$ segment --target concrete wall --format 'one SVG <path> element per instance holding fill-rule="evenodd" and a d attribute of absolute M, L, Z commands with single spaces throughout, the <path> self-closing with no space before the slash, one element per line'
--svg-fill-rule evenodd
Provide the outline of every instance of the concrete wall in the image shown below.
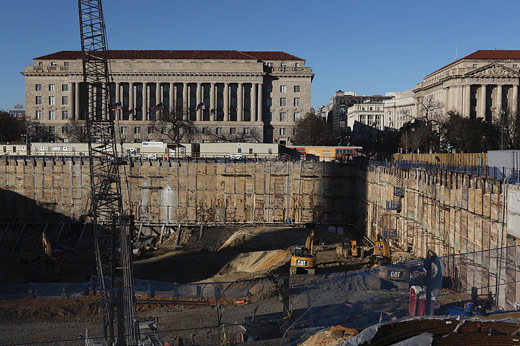
<path fill-rule="evenodd" d="M 130 208 L 138 220 L 148 220 L 152 222 L 192 223 L 199 222 L 203 223 L 246 222 L 272 223 L 283 222 L 289 218 L 299 222 L 348 223 L 355 222 L 357 185 L 353 166 L 342 164 L 303 162 L 248 162 L 224 163 L 184 161 L 178 162 L 145 161 L 133 161 L 121 167 L 124 204 Z M 90 186 L 88 160 L 18 159 L 0 158 L 0 189 L 12 191 L 19 195 L 35 201 L 38 206 L 77 219 L 86 213 Z M 0 217 L 27 217 L 28 207 L 25 200 L 11 202 L 18 207 L 0 211 Z"/>
<path fill-rule="evenodd" d="M 441 170 L 429 172 L 423 169 L 402 169 L 369 166 L 367 173 L 367 189 L 366 203 L 367 215 L 366 234 L 373 239 L 384 230 L 397 230 L 397 243 L 404 249 L 411 248 L 416 255 L 424 258 L 430 249 L 440 256 L 450 256 L 445 268 L 454 279 L 458 290 L 468 290 L 472 287 L 482 288 L 478 293 L 496 292 L 497 277 L 499 281 L 499 304 L 503 307 L 512 308 L 515 301 L 520 301 L 520 289 L 516 290 L 516 283 L 520 278 L 517 268 L 520 263 L 516 258 L 520 257 L 518 231 L 518 222 L 513 222 L 508 225 L 504 221 L 504 214 L 512 221 L 520 215 L 520 206 L 519 202 L 504 206 L 504 185 L 502 181 Z M 520 192 L 515 186 L 512 194 L 511 185 L 507 185 L 510 200 L 520 198 Z M 394 186 L 402 189 L 402 197 L 395 195 Z M 510 246 L 499 253 L 493 249 Z M 473 253 L 463 256 L 458 254 Z"/>

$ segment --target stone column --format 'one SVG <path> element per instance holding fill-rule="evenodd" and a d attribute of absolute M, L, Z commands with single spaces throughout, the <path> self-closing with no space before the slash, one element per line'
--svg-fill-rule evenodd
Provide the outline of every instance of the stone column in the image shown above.
<path fill-rule="evenodd" d="M 117 82 L 115 84 L 115 103 L 118 104 L 116 103 L 120 102 L 120 84 L 121 83 Z M 122 120 L 122 116 L 121 118 L 117 117 L 121 114 L 121 111 L 120 110 L 116 110 L 115 112 L 114 110 L 115 119 L 116 119 Z M 111 107 L 112 109 L 112 104 Z"/>
<path fill-rule="evenodd" d="M 250 112 L 251 115 L 250 120 L 252 122 L 257 121 L 256 116 L 256 93 L 257 85 L 256 83 L 252 83 L 251 86 L 250 99 L 250 103 L 251 107 Z"/>
<path fill-rule="evenodd" d="M 216 84 L 217 83 L 211 83 L 210 88 L 210 109 L 209 107 L 210 113 L 210 121 L 215 121 L 216 108 L 215 104 Z"/>
<path fill-rule="evenodd" d="M 189 114 L 188 95 L 188 83 L 184 82 L 186 83 L 183 83 L 183 107 L 182 112 L 184 121 L 189 119 Z"/>
<path fill-rule="evenodd" d="M 201 103 L 203 91 L 202 93 L 202 83 L 198 82 L 197 81 L 196 92 L 196 108 Z M 202 121 L 202 109 L 198 109 L 196 112 L 196 121 Z"/>
<path fill-rule="evenodd" d="M 156 83 L 156 105 L 160 103 L 162 103 L 162 96 L 161 89 L 161 85 L 160 83 Z"/>
<path fill-rule="evenodd" d="M 511 107 L 512 107 L 514 113 L 517 112 L 519 107 L 518 102 L 518 85 L 513 85 L 512 105 Z"/>
<path fill-rule="evenodd" d="M 470 117 L 471 93 L 471 85 L 465 85 L 464 88 L 464 92 L 463 113 L 463 117 L 469 118 Z"/>
<path fill-rule="evenodd" d="M 259 83 L 258 86 L 258 97 L 257 101 L 258 105 L 257 106 L 258 110 L 257 119 L 255 119 L 259 122 L 262 122 L 263 120 L 263 95 L 262 97 L 263 84 Z"/>
<path fill-rule="evenodd" d="M 495 116 L 500 116 L 502 109 L 503 97 L 502 92 L 503 94 L 503 89 L 502 85 L 497 85 L 497 94 L 495 110 Z"/>
<path fill-rule="evenodd" d="M 224 83 L 223 95 L 224 101 L 224 121 L 227 122 L 229 121 L 229 83 Z"/>
<path fill-rule="evenodd" d="M 480 97 L 480 102 L 479 109 L 480 111 L 478 117 L 485 119 L 486 117 L 486 86 L 487 85 L 483 84 L 480 89 L 481 92 Z"/>
<path fill-rule="evenodd" d="M 148 99 L 147 86 L 146 82 L 143 82 L 142 85 L 142 121 L 146 121 L 147 120 L 148 108 L 147 106 L 149 101 Z"/>
<path fill-rule="evenodd" d="M 128 104 L 129 114 L 129 120 L 134 120 L 135 109 L 134 100 L 134 96 L 133 98 L 134 92 L 134 86 L 132 82 L 129 82 L 128 85 L 129 100 Z"/>
<path fill-rule="evenodd" d="M 79 118 L 79 83 L 72 83 L 71 88 L 74 89 L 74 113 L 71 105 L 71 108 L 70 106 L 71 118 L 73 120 L 78 120 Z"/>
<path fill-rule="evenodd" d="M 450 87 L 447 87 L 444 89 L 445 93 L 444 97 L 445 101 L 444 104 L 445 108 L 445 112 L 449 111 L 450 109 Z"/>
<path fill-rule="evenodd" d="M 173 110 L 174 112 L 174 83 L 170 83 L 169 86 L 169 104 L 168 106 L 170 114 Z"/>
<path fill-rule="evenodd" d="M 237 121 L 243 121 L 243 85 L 242 83 L 238 83 L 237 96 Z"/>

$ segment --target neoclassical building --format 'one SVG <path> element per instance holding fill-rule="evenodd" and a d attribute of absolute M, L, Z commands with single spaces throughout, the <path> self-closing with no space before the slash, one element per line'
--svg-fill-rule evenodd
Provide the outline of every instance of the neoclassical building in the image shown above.
<path fill-rule="evenodd" d="M 453 62 L 426 76 L 423 82 L 417 84 L 414 90 L 415 98 L 428 97 L 436 101 L 444 113 L 454 110 L 465 117 L 478 117 L 490 121 L 500 115 L 502 110 L 516 113 L 518 109 L 518 87 L 520 83 L 520 50 L 480 50 Z M 416 101 L 417 113 L 421 117 L 421 105 Z"/>
<path fill-rule="evenodd" d="M 314 75 L 310 67 L 305 66 L 305 60 L 284 52 L 233 51 L 115 50 L 108 52 L 111 72 L 111 104 L 121 103 L 123 109 L 111 112 L 111 116 L 116 119 L 122 139 L 127 142 L 154 141 L 168 141 L 167 137 L 158 131 L 154 106 L 161 104 L 182 118 L 191 120 L 199 131 L 193 142 L 242 141 L 290 144 L 294 133 L 295 123 L 311 109 L 311 82 Z M 33 65 L 26 66 L 23 73 L 25 77 L 26 115 L 37 121 L 61 138 L 67 141 L 70 121 L 85 121 L 85 106 L 81 56 L 81 51 L 62 51 L 35 58 Z"/>

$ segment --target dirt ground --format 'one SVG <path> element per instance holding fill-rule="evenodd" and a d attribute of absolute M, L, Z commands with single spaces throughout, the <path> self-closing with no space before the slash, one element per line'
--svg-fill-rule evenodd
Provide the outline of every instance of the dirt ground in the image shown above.
<path fill-rule="evenodd" d="M 149 250 L 133 263 L 135 278 L 182 283 L 243 280 L 261 277 L 266 279 L 249 287 L 251 297 L 245 302 L 231 300 L 205 301 L 206 305 L 195 305 L 188 302 L 163 301 L 138 305 L 137 316 L 142 319 L 151 316 L 158 317 L 160 321 L 159 331 L 162 338 L 174 345 L 204 345 L 217 344 L 224 338 L 233 342 L 242 342 L 245 334 L 244 325 L 260 326 L 273 320 L 281 320 L 284 309 L 279 297 L 280 289 L 270 278 L 288 274 L 291 251 L 294 246 L 302 246 L 310 233 L 310 229 L 291 227 L 231 227 L 227 228 L 207 228 L 201 234 L 199 229 L 187 230 L 182 234 L 184 247 L 180 250 L 172 250 L 173 239 L 166 239 L 163 247 Z M 323 274 L 331 282 L 317 287 L 313 287 L 314 276 L 298 276 L 290 281 L 296 285 L 308 284 L 309 290 L 291 292 L 291 308 L 294 313 L 290 320 L 302 341 L 311 334 L 313 325 L 320 325 L 334 322 L 359 329 L 379 319 L 379 313 L 365 313 L 370 310 L 379 311 L 406 310 L 407 295 L 390 290 L 381 291 L 369 281 L 337 287 L 337 278 L 341 278 L 344 272 L 366 268 L 370 265 L 368 259 L 340 258 L 336 253 L 336 246 L 351 238 L 357 239 L 357 234 L 347 230 L 343 236 L 328 232 L 326 228 L 317 228 L 316 233 L 322 243 L 317 248 L 317 274 Z M 0 335 L 4 336 L 0 344 L 13 344 L 38 335 L 38 340 L 54 345 L 80 345 L 88 327 L 89 335 L 102 336 L 98 302 L 96 297 L 79 298 L 25 299 L 0 301 Z M 85 282 L 80 279 L 94 273 L 93 262 L 82 255 L 77 257 L 73 255 L 62 270 L 61 281 L 75 280 Z M 25 276 L 10 274 L 11 282 L 23 281 L 31 273 L 37 273 L 37 262 L 29 263 L 18 262 Z M 9 263 L 10 267 L 0 269 L 4 272 L 13 270 L 13 263 Z M 218 326 L 222 323 L 226 323 L 225 333 Z M 272 337 L 283 337 L 271 329 Z"/>

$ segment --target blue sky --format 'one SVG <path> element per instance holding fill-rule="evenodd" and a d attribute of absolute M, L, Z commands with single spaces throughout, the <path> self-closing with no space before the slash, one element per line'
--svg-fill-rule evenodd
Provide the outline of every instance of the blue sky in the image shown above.
<path fill-rule="evenodd" d="M 163 0 L 104 0 L 104 9 L 108 40 L 110 49 L 191 49 L 280 50 L 304 58 L 315 74 L 312 86 L 312 107 L 327 103 L 337 89 L 350 90 L 365 95 L 410 89 L 427 74 L 453 61 L 457 50 L 459 58 L 480 49 L 520 49 L 520 28 L 518 24 L 520 0 L 481 1 L 443 0 L 428 1 L 408 0 L 337 1 L 333 0 L 309 1 L 198 0 L 181 1 Z M 80 50 L 77 0 L 18 0 L 0 2 L 0 41 L 0 109 L 8 110 L 16 103 L 24 103 L 24 79 L 20 73 L 35 57 L 62 50 Z"/>

